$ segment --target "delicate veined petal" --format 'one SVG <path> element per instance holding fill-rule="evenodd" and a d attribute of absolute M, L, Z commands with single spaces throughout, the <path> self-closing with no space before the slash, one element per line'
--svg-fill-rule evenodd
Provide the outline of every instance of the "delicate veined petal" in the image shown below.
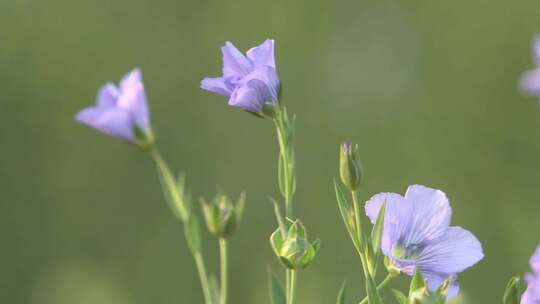
<path fill-rule="evenodd" d="M 248 60 L 232 43 L 227 41 L 224 47 L 222 47 L 223 63 L 223 75 L 226 77 L 242 77 L 248 74 L 252 69 L 252 64 Z"/>
<path fill-rule="evenodd" d="M 247 75 L 242 81 L 238 88 L 234 91 L 229 100 L 229 104 L 252 112 L 260 112 L 264 104 L 268 102 L 276 102 L 278 98 L 277 93 L 279 89 L 279 84 L 274 69 L 264 66 Z"/>
<path fill-rule="evenodd" d="M 100 88 L 97 98 L 96 103 L 98 107 L 115 107 L 120 92 L 119 89 L 112 83 L 110 82 Z"/>
<path fill-rule="evenodd" d="M 200 86 L 202 89 L 221 95 L 229 98 L 232 92 L 228 86 L 224 78 L 222 77 L 211 78 L 207 77 L 202 80 Z"/>
<path fill-rule="evenodd" d="M 121 109 L 113 109 L 105 110 L 95 107 L 90 107 L 79 112 L 76 117 L 76 120 L 109 135 L 128 141 L 134 141 L 135 137 L 133 128 L 132 127 L 133 122 L 130 113 Z"/>
<path fill-rule="evenodd" d="M 520 86 L 521 90 L 525 93 L 529 95 L 534 96 L 540 95 L 540 69 L 535 69 L 537 70 L 533 70 L 525 72 L 522 76 L 520 80 Z"/>
<path fill-rule="evenodd" d="M 539 245 L 530 260 L 530 265 L 533 273 L 527 273 L 525 276 L 525 281 L 527 285 L 527 289 L 522 296 L 521 300 L 521 304 L 540 304 L 540 277 L 539 279 L 540 271 L 540 247 Z"/>
<path fill-rule="evenodd" d="M 423 242 L 432 240 L 437 238 L 444 234 L 450 223 L 451 215 L 451 209 L 447 198 L 444 192 L 434 189 L 419 185 L 413 185 L 408 188 L 404 199 L 413 205 L 413 215 L 409 230 L 403 241 L 405 244 L 419 244 Z"/>
<path fill-rule="evenodd" d="M 404 197 L 393 193 L 382 193 L 374 196 L 365 204 L 366 212 L 371 221 L 375 222 L 382 205 L 386 201 L 386 210 L 381 247 L 382 251 L 390 260 L 394 267 L 398 268 L 401 272 L 412 276 L 418 267 L 426 279 L 430 288 L 435 289 L 445 280 L 473 265 L 483 258 L 481 244 L 474 235 L 468 231 L 459 227 L 450 227 L 451 209 L 447 197 L 442 191 L 418 185 L 413 185 L 408 188 Z M 449 298 L 458 292 L 458 284 L 454 281 L 449 291 Z"/>
<path fill-rule="evenodd" d="M 386 202 L 385 220 L 383 230 L 383 235 L 381 243 L 382 252 L 386 255 L 391 256 L 393 247 L 397 244 L 400 238 L 406 233 L 412 214 L 412 205 L 405 201 L 401 195 L 393 193 L 381 193 L 374 196 L 368 201 L 366 203 L 365 208 L 366 212 L 372 223 L 375 223 L 382 205 Z M 414 266 L 412 271 L 414 272 Z"/>
<path fill-rule="evenodd" d="M 420 265 L 424 268 L 434 272 L 446 274 L 453 274 L 461 272 L 477 263 L 484 257 L 481 245 L 477 238 L 470 232 L 460 227 L 449 227 L 445 235 L 425 248 L 419 255 L 418 260 Z"/>
<path fill-rule="evenodd" d="M 274 53 L 274 40 L 270 39 L 267 39 L 260 45 L 256 47 L 252 48 L 247 52 L 247 56 L 253 63 L 255 68 L 263 66 L 269 66 L 275 69 L 276 68 L 275 64 Z"/>

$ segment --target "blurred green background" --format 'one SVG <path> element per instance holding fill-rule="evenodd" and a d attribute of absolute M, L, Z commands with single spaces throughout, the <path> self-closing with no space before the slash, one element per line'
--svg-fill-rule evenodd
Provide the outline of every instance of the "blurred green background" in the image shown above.
<path fill-rule="evenodd" d="M 415 0 L 305 1 L 112 0 L 1 0 L 0 5 L 0 191 L 0 303 L 80 304 L 203 303 L 197 277 L 179 222 L 174 219 L 163 200 L 151 159 L 144 153 L 73 122 L 73 115 L 82 107 L 93 104 L 98 87 L 110 80 L 116 81 L 133 67 L 142 67 L 159 146 L 174 169 L 185 171 L 195 196 L 212 196 L 219 187 L 235 196 L 244 189 L 249 193 L 245 221 L 231 243 L 231 304 L 267 303 L 267 267 L 280 270 L 267 241 L 275 225 L 268 196 L 278 196 L 276 177 L 277 147 L 272 124 L 226 106 L 226 100 L 197 88 L 203 76 L 221 75 L 220 47 L 229 39 L 244 51 L 270 37 L 275 39 L 278 71 L 284 87 L 284 100 L 298 116 L 297 130 L 298 186 L 296 209 L 312 236 L 322 238 L 322 249 L 316 262 L 301 274 L 299 303 L 332 303 L 344 278 L 348 281 L 350 300 L 363 296 L 360 268 L 337 210 L 331 181 L 337 172 L 338 143 L 347 138 L 359 143 L 366 174 L 362 200 L 382 190 L 403 193 L 409 184 L 419 183 L 444 190 L 450 198 L 454 212 L 453 223 L 472 230 L 483 243 L 486 259 L 460 276 L 463 303 L 497 303 L 510 276 L 526 272 L 529 257 L 540 240 L 540 112 L 535 99 L 521 96 L 515 85 L 521 72 L 532 67 L 530 47 L 533 35 L 540 30 L 540 5 L 537 0 L 504 1 L 482 0 L 427 1 Z M 214 240 L 206 235 L 205 250 L 212 271 L 217 271 L 217 249 Z"/>

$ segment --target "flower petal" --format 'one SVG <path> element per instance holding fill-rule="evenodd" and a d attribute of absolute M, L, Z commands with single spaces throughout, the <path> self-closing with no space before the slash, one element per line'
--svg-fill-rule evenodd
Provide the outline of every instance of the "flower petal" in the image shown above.
<path fill-rule="evenodd" d="M 135 138 L 133 127 L 133 121 L 129 112 L 124 110 L 115 108 L 107 109 L 95 107 L 89 107 L 79 112 L 76 116 L 76 120 L 79 122 L 96 129 L 104 133 L 123 140 L 133 142 Z"/>
<path fill-rule="evenodd" d="M 231 97 L 230 96 L 232 92 L 230 88 L 228 87 L 226 82 L 224 78 L 223 77 L 219 77 L 213 78 L 205 77 L 201 82 L 200 87 L 205 90 L 227 97 Z"/>
<path fill-rule="evenodd" d="M 481 244 L 477 238 L 470 232 L 460 227 L 449 227 L 445 235 L 425 247 L 419 254 L 418 263 L 422 271 L 429 273 L 435 273 L 451 275 L 461 272 L 479 262 L 484 256 Z"/>
<path fill-rule="evenodd" d="M 375 223 L 383 203 L 386 202 L 386 209 L 381 246 L 383 253 L 388 256 L 392 256 L 392 250 L 393 248 L 407 231 L 409 222 L 412 217 L 412 205 L 404 199 L 401 195 L 393 193 L 379 193 L 366 202 L 365 206 L 365 210 L 372 223 Z"/>
<path fill-rule="evenodd" d="M 248 60 L 231 42 L 227 41 L 224 47 L 222 47 L 223 63 L 223 76 L 228 77 L 242 77 L 248 74 L 252 69 L 252 65 Z"/>
<path fill-rule="evenodd" d="M 413 185 L 408 188 L 404 199 L 413 205 L 413 215 L 409 224 L 409 228 L 402 241 L 405 244 L 420 244 L 426 241 L 433 240 L 443 235 L 449 226 L 452 211 L 445 193 L 439 190 L 419 185 Z"/>
<path fill-rule="evenodd" d="M 540 246 L 538 246 L 535 251 L 535 252 L 531 258 L 530 259 L 530 266 L 534 273 L 539 274 L 540 274 Z"/>
<path fill-rule="evenodd" d="M 117 106 L 116 105 L 116 103 L 120 93 L 118 88 L 111 82 L 110 82 L 105 85 L 101 87 L 98 93 L 96 103 L 98 107 L 103 107 L 108 108 Z"/>
<path fill-rule="evenodd" d="M 520 89 L 525 93 L 532 96 L 540 96 L 540 69 L 534 69 L 536 70 L 531 70 L 524 73 L 521 78 L 520 81 Z"/>
<path fill-rule="evenodd" d="M 135 122 L 138 127 L 145 131 L 150 131 L 150 120 L 147 102 L 141 71 L 139 69 L 135 69 L 123 77 L 120 84 L 120 95 L 117 102 L 117 106 L 122 109 L 124 109 L 132 113 Z"/>
<path fill-rule="evenodd" d="M 536 65 L 540 66 L 540 34 L 535 36 L 533 43 L 533 57 L 536 64 Z"/>
<path fill-rule="evenodd" d="M 275 69 L 274 46 L 274 40 L 270 39 L 267 39 L 260 45 L 256 47 L 252 48 L 247 52 L 247 56 L 253 63 L 255 68 L 263 66 L 269 66 Z"/>
<path fill-rule="evenodd" d="M 271 102 L 276 102 L 278 98 L 279 82 L 277 75 L 274 69 L 268 66 L 264 66 L 257 69 L 242 79 L 239 86 L 232 94 L 229 100 L 229 104 L 232 106 L 239 107 L 252 112 L 260 112 L 264 103 Z"/>

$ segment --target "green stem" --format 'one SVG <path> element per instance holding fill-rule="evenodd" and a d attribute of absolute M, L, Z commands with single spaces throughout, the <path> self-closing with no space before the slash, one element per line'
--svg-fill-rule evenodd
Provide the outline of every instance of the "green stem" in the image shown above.
<path fill-rule="evenodd" d="M 287 304 L 294 304 L 296 287 L 297 279 L 297 274 L 298 274 L 296 270 L 290 270 L 290 288 L 289 293 L 287 299 Z"/>
<path fill-rule="evenodd" d="M 205 301 L 206 304 L 212 304 L 211 297 L 210 288 L 209 286 L 207 274 L 205 266 L 204 261 L 201 254 L 200 253 L 196 253 L 193 255 L 194 257 L 197 269 L 201 283 L 202 288 Z"/>
<path fill-rule="evenodd" d="M 393 279 L 395 276 L 391 274 L 388 274 L 386 278 L 377 286 L 377 291 L 379 292 L 383 290 Z M 366 297 L 358 304 L 367 304 L 368 302 L 368 298 Z"/>
<path fill-rule="evenodd" d="M 227 249 L 227 240 L 223 238 L 220 238 L 219 241 L 220 259 L 220 263 L 221 267 L 220 272 L 221 281 L 220 288 L 220 304 L 227 304 L 228 279 L 228 267 L 227 262 L 228 264 Z"/>
<path fill-rule="evenodd" d="M 287 122 L 285 120 L 283 110 L 280 110 L 277 114 L 276 118 L 274 118 L 280 150 L 280 156 L 283 167 L 283 182 L 285 186 L 282 193 L 285 199 L 286 217 L 292 219 L 294 214 L 292 201 L 294 194 L 293 184 L 292 180 L 294 179 L 294 152 L 293 147 L 289 146 L 291 144 Z"/>
<path fill-rule="evenodd" d="M 359 209 L 360 207 L 358 200 L 356 191 L 351 191 L 353 201 L 354 215 L 357 234 L 357 237 L 359 241 L 359 248 L 356 249 L 360 258 L 364 274 L 367 275 L 369 274 L 369 269 L 367 264 L 367 260 L 365 256 L 365 252 L 362 252 L 362 250 L 365 250 L 364 242 L 364 238 L 362 226 L 362 217 Z"/>

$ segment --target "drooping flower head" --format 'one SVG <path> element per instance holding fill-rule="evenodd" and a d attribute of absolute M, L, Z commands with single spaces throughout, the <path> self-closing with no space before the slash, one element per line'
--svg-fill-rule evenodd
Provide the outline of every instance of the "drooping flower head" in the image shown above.
<path fill-rule="evenodd" d="M 118 86 L 110 82 L 100 88 L 97 97 L 96 105 L 85 108 L 76 115 L 76 120 L 81 123 L 98 130 L 109 135 L 134 144 L 145 146 L 150 145 L 152 141 L 152 134 L 146 96 L 140 69 L 135 69 L 123 77 Z"/>
<path fill-rule="evenodd" d="M 367 202 L 365 208 L 368 216 L 374 224 L 382 206 L 386 201 L 386 209 L 381 246 L 382 253 L 388 257 L 393 266 L 403 273 L 412 276 L 418 268 L 426 280 L 431 291 L 436 289 L 449 277 L 453 282 L 448 293 L 448 297 L 455 295 L 458 290 L 456 275 L 479 261 L 484 257 L 481 245 L 477 238 L 470 232 L 460 227 L 450 226 L 451 210 L 447 196 L 442 191 L 419 185 L 408 186 L 405 196 L 393 193 L 381 193 L 374 196 Z"/>
<path fill-rule="evenodd" d="M 539 245 L 530 260 L 530 264 L 532 272 L 525 275 L 525 281 L 527 285 L 527 288 L 521 299 L 521 304 L 540 304 L 540 247 Z"/>
<path fill-rule="evenodd" d="M 266 103 L 273 104 L 277 103 L 279 93 L 280 85 L 276 71 L 274 55 L 274 40 L 268 39 L 262 43 L 262 44 L 247 51 L 246 55 L 242 54 L 231 42 L 227 42 L 222 48 L 223 62 L 223 76 L 215 78 L 204 78 L 200 85 L 202 89 L 227 97 L 229 105 L 240 108 L 253 113 L 261 113 Z"/>
<path fill-rule="evenodd" d="M 540 97 L 540 35 L 537 35 L 533 42 L 533 60 L 537 68 L 528 71 L 523 74 L 520 80 L 520 87 L 523 92 L 528 95 Z"/>

